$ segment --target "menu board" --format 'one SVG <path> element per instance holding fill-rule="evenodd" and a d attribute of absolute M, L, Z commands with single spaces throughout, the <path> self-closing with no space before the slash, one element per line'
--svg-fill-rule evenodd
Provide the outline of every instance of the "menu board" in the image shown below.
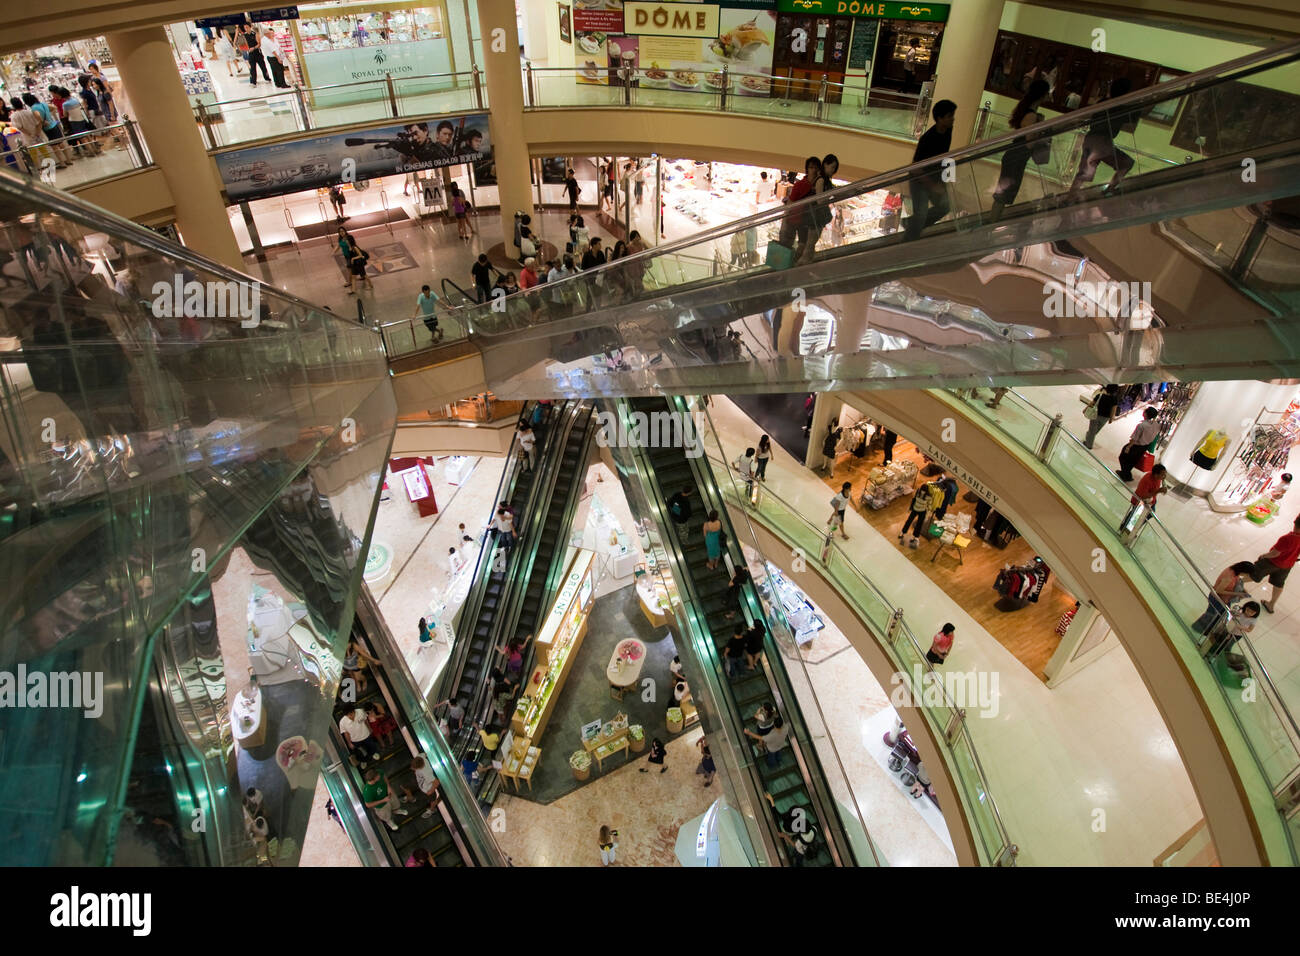
<path fill-rule="evenodd" d="M 869 62 L 873 57 L 873 52 L 878 32 L 878 21 L 867 19 L 855 19 L 853 25 L 853 32 L 847 66 L 850 70 L 866 70 Z"/>

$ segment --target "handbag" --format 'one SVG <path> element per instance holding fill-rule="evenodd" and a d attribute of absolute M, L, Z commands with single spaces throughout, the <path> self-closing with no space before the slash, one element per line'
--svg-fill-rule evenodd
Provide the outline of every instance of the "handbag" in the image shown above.
<path fill-rule="evenodd" d="M 781 270 L 788 269 L 793 264 L 794 256 L 793 249 L 777 241 L 770 241 L 767 246 L 765 264 L 775 270 Z"/>
<path fill-rule="evenodd" d="M 1139 464 L 1138 470 L 1144 473 L 1149 473 L 1155 464 L 1155 457 L 1150 451 L 1144 452 Z"/>

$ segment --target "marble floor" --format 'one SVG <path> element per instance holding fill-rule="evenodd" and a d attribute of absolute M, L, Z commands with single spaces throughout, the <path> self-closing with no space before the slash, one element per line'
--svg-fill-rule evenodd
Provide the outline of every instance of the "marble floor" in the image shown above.
<path fill-rule="evenodd" d="M 495 802 L 493 817 L 497 842 L 515 865 L 557 867 L 601 865 L 596 843 L 600 826 L 607 825 L 619 831 L 616 865 L 669 867 L 680 865 L 674 852 L 679 827 L 704 812 L 722 792 L 719 779 L 707 788 L 694 772 L 699 759 L 696 744 L 702 733 L 698 728 L 685 732 L 667 743 L 666 773 L 641 774 L 636 770 L 640 761 L 601 778 L 546 806 L 503 793 Z"/>
<path fill-rule="evenodd" d="M 959 636 L 947 669 L 997 674 L 999 695 L 996 713 L 968 715 L 968 724 L 994 798 L 1011 837 L 1020 847 L 1022 865 L 1150 865 L 1152 859 L 1201 819 L 1199 805 L 1170 736 L 1127 654 L 1118 647 L 1055 689 L 1048 689 L 960 606 L 856 513 L 848 514 L 849 541 L 840 543 L 859 567 L 871 570 L 873 580 L 895 606 L 903 607 L 914 632 L 929 635 L 944 621 L 955 622 Z M 821 480 L 779 448 L 768 470 L 768 485 L 816 521 L 826 513 L 827 490 Z M 710 413 L 725 450 L 745 446 L 761 429 L 726 398 L 715 396 Z M 850 701 L 863 692 L 846 683 L 838 692 L 825 695 L 826 701 Z M 1094 830 L 1094 814 L 1104 810 L 1105 831 Z"/>

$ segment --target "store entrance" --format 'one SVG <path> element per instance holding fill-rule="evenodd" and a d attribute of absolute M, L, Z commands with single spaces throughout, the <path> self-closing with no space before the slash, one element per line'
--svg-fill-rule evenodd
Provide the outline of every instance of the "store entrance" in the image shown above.
<path fill-rule="evenodd" d="M 944 24 L 909 20 L 882 20 L 878 31 L 868 106 L 914 106 L 924 84 L 936 76 Z"/>

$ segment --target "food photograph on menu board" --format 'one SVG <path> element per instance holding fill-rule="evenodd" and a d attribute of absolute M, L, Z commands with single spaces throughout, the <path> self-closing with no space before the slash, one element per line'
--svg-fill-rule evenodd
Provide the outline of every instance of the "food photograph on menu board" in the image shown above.
<path fill-rule="evenodd" d="M 733 90 L 744 95 L 765 96 L 769 95 L 776 21 L 776 12 L 723 8 L 719 14 L 719 36 L 704 44 L 703 55 L 705 68 L 716 71 L 724 65 L 733 76 L 730 81 Z M 714 76 L 713 87 L 721 86 L 721 76 Z"/>

